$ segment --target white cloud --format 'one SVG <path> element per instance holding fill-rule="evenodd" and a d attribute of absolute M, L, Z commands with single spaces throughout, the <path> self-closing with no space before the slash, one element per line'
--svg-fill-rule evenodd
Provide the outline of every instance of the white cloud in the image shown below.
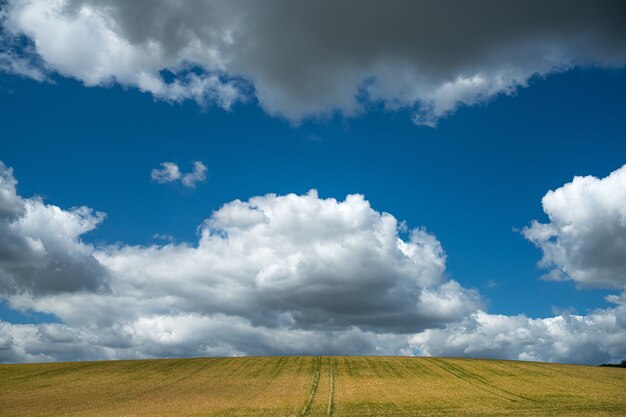
<path fill-rule="evenodd" d="M 299 328 L 343 328 L 354 325 L 373 330 L 410 331 L 461 317 L 480 305 L 477 296 L 444 277 L 445 257 L 438 241 L 424 231 L 416 230 L 407 242 L 398 238 L 398 221 L 391 215 L 374 211 L 361 195 L 350 195 L 342 202 L 331 199 L 320 199 L 315 191 L 303 196 L 296 195 L 255 197 L 246 202 L 236 201 L 226 204 L 204 223 L 197 246 L 181 245 L 152 246 L 147 248 L 126 246 L 103 248 L 96 253 L 97 258 L 115 274 L 124 277 L 123 288 L 152 288 L 153 294 L 143 292 L 142 298 L 167 296 L 167 307 L 178 310 L 211 314 L 228 312 L 248 319 L 255 325 L 274 326 L 284 322 Z"/>
<path fill-rule="evenodd" d="M 82 242 L 79 237 L 95 227 L 104 217 L 85 208 L 63 210 L 36 199 L 17 196 L 12 171 L 4 166 L 0 201 L 5 227 L 12 229 L 11 239 L 32 246 L 32 254 L 23 259 L 5 250 L 7 262 L 0 262 L 0 273 L 5 278 L 0 294 L 13 308 L 53 314 L 61 320 L 60 324 L 22 325 L 2 324 L 3 360 L 17 361 L 216 354 L 312 353 L 317 352 L 394 353 L 406 344 L 406 334 L 458 320 L 483 305 L 478 294 L 445 277 L 445 255 L 438 239 L 421 229 L 407 231 L 392 215 L 374 210 L 362 195 L 348 195 L 344 201 L 320 198 L 314 190 L 305 195 L 267 195 L 225 204 L 201 225 L 199 242 L 143 246 L 120 245 L 93 247 Z M 406 240 L 399 237 L 400 230 L 411 233 Z"/>
<path fill-rule="evenodd" d="M 47 74 L 48 70 L 42 62 L 33 46 L 29 45 L 22 45 L 19 49 L 19 54 L 14 45 L 19 44 L 19 36 L 16 37 L 4 30 L 3 23 L 6 21 L 7 15 L 5 8 L 0 7 L 0 72 L 4 72 L 30 78 L 42 82 L 48 79 Z"/>
<path fill-rule="evenodd" d="M 189 314 L 144 316 L 107 329 L 82 327 L 78 330 L 63 324 L 16 325 L 0 321 L 0 362 L 28 362 L 139 358 L 166 357 L 269 355 L 318 354 L 398 354 L 406 344 L 406 336 L 368 332 L 355 328 L 334 331 L 289 329 L 285 327 L 275 328 L 253 326 L 246 320 L 238 317 L 221 315 L 209 316 Z"/>
<path fill-rule="evenodd" d="M 25 293 L 40 294 L 105 289 L 107 284 L 107 271 L 93 256 L 93 247 L 82 242 L 80 236 L 94 229 L 104 219 L 104 215 L 85 207 L 63 210 L 56 206 L 44 204 L 40 198 L 23 199 L 16 194 L 16 181 L 13 176 L 12 170 L 0 162 L 0 294 L 16 294 Z"/>
<path fill-rule="evenodd" d="M 610 288 L 626 288 L 626 218 L 626 165 L 604 178 L 600 179 L 593 176 L 575 177 L 573 181 L 553 191 L 549 191 L 542 199 L 543 208 L 549 219 L 545 224 L 534 221 L 523 231 L 523 235 L 543 251 L 543 258 L 539 265 L 551 269 L 546 278 L 559 280 L 566 279 L 572 280 L 583 286 Z"/>
<path fill-rule="evenodd" d="M 159 183 L 166 183 L 173 182 L 181 178 L 181 173 L 178 165 L 172 162 L 164 162 L 160 164 L 161 168 L 159 169 L 153 169 L 151 172 L 151 179 Z"/>
<path fill-rule="evenodd" d="M 485 357 L 566 362 L 597 363 L 623 359 L 626 355 L 626 295 L 607 297 L 618 306 L 580 315 L 564 313 L 548 318 L 487 314 L 478 293 L 445 276 L 446 255 L 436 237 L 422 229 L 410 230 L 390 214 L 374 210 L 362 195 L 348 195 L 344 201 L 320 198 L 314 190 L 305 195 L 268 195 L 227 203 L 202 223 L 196 243 L 170 243 L 146 246 L 116 245 L 95 247 L 81 241 L 81 236 L 99 225 L 104 216 L 84 207 L 68 210 L 17 195 L 12 169 L 0 164 L 0 297 L 15 309 L 53 314 L 61 323 L 13 324 L 0 321 L 0 361 L 9 362 L 212 355 L 327 354 L 411 354 Z M 585 191 L 605 196 L 607 184 L 618 183 L 619 170 L 605 179 L 585 179 Z M 611 212 L 611 205 L 584 195 L 575 206 L 584 212 L 594 202 Z M 580 178 L 563 189 L 579 187 Z M 592 211 L 603 218 L 606 212 L 596 209 Z M 613 198 L 623 198 L 612 187 Z M 550 198 L 569 193 L 556 191 Z"/>
<path fill-rule="evenodd" d="M 626 304 L 621 304 L 615 308 L 597 310 L 585 316 L 564 314 L 549 318 L 532 319 L 522 315 L 516 316 L 492 315 L 479 310 L 460 322 L 447 325 L 440 329 L 428 329 L 410 338 L 410 352 L 421 355 L 463 357 L 480 357 L 524 360 L 594 364 L 619 361 L 626 357 Z"/>
<path fill-rule="evenodd" d="M 206 180 L 207 172 L 207 167 L 203 163 L 199 161 L 195 161 L 193 164 L 193 171 L 184 175 L 181 180 L 182 184 L 187 187 L 191 188 L 195 188 L 197 183 L 202 182 Z"/>
<path fill-rule="evenodd" d="M 626 31 L 623 24 L 624 6 L 621 1 L 552 1 L 549 5 L 539 0 L 511 1 L 489 0 L 479 8 L 467 2 L 457 2 L 454 7 L 434 1 L 397 0 L 391 4 L 374 0 L 363 0 L 300 2 L 243 0 L 176 2 L 161 0 L 142 1 L 94 0 L 10 0 L 3 20 L 6 31 L 15 36 L 24 35 L 33 41 L 37 52 L 50 70 L 78 79 L 89 86 L 117 83 L 137 88 L 167 101 L 195 100 L 204 105 L 214 103 L 228 110 L 236 102 L 255 97 L 266 112 L 294 120 L 337 112 L 348 116 L 360 113 L 372 102 L 381 102 L 388 108 L 411 108 L 415 124 L 433 125 L 460 106 L 484 102 L 499 94 L 509 94 L 526 85 L 531 76 L 552 74 L 576 66 L 622 67 L 626 62 Z M 15 55 L 15 63 L 1 65 L 5 68 L 24 68 Z M 169 82 L 161 75 L 164 69 L 174 78 Z"/>
<path fill-rule="evenodd" d="M 201 161 L 194 161 L 193 165 L 193 169 L 190 173 L 183 174 L 177 164 L 170 162 L 164 162 L 160 164 L 161 169 L 153 169 L 151 172 L 151 177 L 153 181 L 163 184 L 178 181 L 180 181 L 182 185 L 188 188 L 195 188 L 197 183 L 205 181 L 207 176 L 207 168 Z"/>
<path fill-rule="evenodd" d="M 533 319 L 523 316 L 492 315 L 479 310 L 460 322 L 447 324 L 444 328 L 425 330 L 410 338 L 411 352 L 425 355 L 470 356 L 562 362 L 597 363 L 622 360 L 626 355 L 626 291 L 619 295 L 610 295 L 606 298 L 618 307 L 596 310 L 586 315 L 577 315 L 564 312 L 554 317 Z M 602 179 L 591 176 L 575 177 L 572 182 L 546 194 L 542 200 L 543 208 L 549 219 L 545 225 L 534 220 L 523 232 L 525 237 L 542 249 L 543 255 L 540 265 L 550 269 L 547 279 L 571 279 L 582 286 L 626 289 L 626 165 Z"/>
<path fill-rule="evenodd" d="M 0 51 L 0 72 L 5 72 L 22 76 L 40 81 L 45 81 L 47 78 L 46 73 L 42 69 L 35 66 L 30 58 L 25 58 L 17 55 L 11 52 L 4 52 Z"/>

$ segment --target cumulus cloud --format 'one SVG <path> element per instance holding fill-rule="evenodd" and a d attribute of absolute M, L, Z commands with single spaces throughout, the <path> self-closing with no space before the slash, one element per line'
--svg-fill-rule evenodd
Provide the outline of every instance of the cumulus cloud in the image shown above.
<path fill-rule="evenodd" d="M 423 329 L 457 321 L 483 305 L 478 294 L 445 277 L 445 253 L 437 239 L 423 229 L 408 230 L 390 214 L 378 212 L 360 195 L 348 195 L 344 201 L 320 198 L 315 190 L 303 195 L 267 195 L 225 204 L 200 225 L 198 242 L 142 246 L 119 245 L 93 247 L 81 241 L 80 236 L 97 226 L 104 216 L 85 208 L 66 210 L 43 203 L 40 199 L 19 197 L 12 171 L 3 166 L 0 205 L 7 237 L 33 252 L 4 250 L 0 270 L 3 278 L 0 295 L 13 309 L 43 312 L 56 316 L 61 323 L 22 325 L 3 323 L 0 327 L 3 361 L 23 361 L 133 357 L 333 352 L 337 353 L 397 353 L 408 335 Z"/>
<path fill-rule="evenodd" d="M 596 310 L 586 315 L 576 315 L 565 312 L 554 317 L 533 319 L 523 315 L 509 316 L 489 314 L 479 310 L 460 322 L 448 324 L 442 328 L 425 330 L 410 338 L 411 352 L 428 355 L 467 356 L 563 362 L 598 363 L 622 360 L 626 355 L 626 291 L 620 295 L 609 295 L 606 300 L 615 303 L 617 307 Z M 548 223 L 533 222 L 523 230 L 524 236 L 544 251 L 540 265 L 550 269 L 546 279 L 572 280 L 582 286 L 621 289 L 626 287 L 626 165 L 602 179 L 591 176 L 579 177 L 557 189 L 549 192 L 542 199 L 543 208 L 549 219 Z"/>
<path fill-rule="evenodd" d="M 111 359 L 124 359 L 164 357 L 271 355 L 307 355 L 329 354 L 333 355 L 360 354 L 397 354 L 406 344 L 406 337 L 397 334 L 367 332 L 355 327 L 339 331 L 322 331 L 291 329 L 285 327 L 273 328 L 253 326 L 244 319 L 232 316 L 170 315 L 154 315 L 142 317 L 111 329 L 95 329 L 82 327 L 78 330 L 63 324 L 31 324 L 17 325 L 0 321 L 0 362 L 27 362 Z"/>
<path fill-rule="evenodd" d="M 218 355 L 322 354 L 410 354 L 483 357 L 564 362 L 597 363 L 620 360 L 626 355 L 626 294 L 607 297 L 616 306 L 581 315 L 562 313 L 554 317 L 533 319 L 525 316 L 505 316 L 486 313 L 480 295 L 445 276 L 446 254 L 437 238 L 421 228 L 410 230 L 390 214 L 374 210 L 362 195 L 349 195 L 343 200 L 321 198 L 314 190 L 304 195 L 267 195 L 229 202 L 211 214 L 200 226 L 197 243 L 169 243 L 140 246 L 127 245 L 91 246 L 80 239 L 102 221 L 104 216 L 85 207 L 68 210 L 18 195 L 12 169 L 0 164 L 0 296 L 11 308 L 55 315 L 57 323 L 15 324 L 0 321 L 0 362 Z M 620 170 L 603 180 L 588 179 L 587 193 L 603 184 L 618 182 Z M 611 206 L 604 201 L 596 203 L 611 213 Z M 624 199 L 613 187 L 611 196 Z M 603 210 L 594 211 L 603 220 L 606 214 Z"/>
<path fill-rule="evenodd" d="M 12 170 L 0 162 L 0 294 L 44 294 L 68 292 L 102 290 L 106 288 L 108 276 L 106 270 L 93 256 L 93 247 L 80 241 L 80 236 L 94 229 L 103 220 L 104 215 L 85 207 L 64 210 L 52 205 L 47 205 L 39 198 L 24 199 L 16 194 L 16 183 Z"/>
<path fill-rule="evenodd" d="M 205 181 L 207 176 L 207 168 L 201 161 L 194 161 L 193 165 L 193 169 L 190 173 L 183 174 L 177 164 L 170 162 L 164 162 L 160 164 L 160 168 L 151 170 L 151 179 L 160 184 L 180 181 L 182 185 L 188 188 L 195 188 L 197 183 Z"/>
<path fill-rule="evenodd" d="M 354 326 L 377 331 L 390 330 L 408 332 L 461 317 L 480 304 L 477 295 L 445 277 L 445 256 L 437 239 L 422 230 L 414 230 L 408 240 L 398 238 L 398 222 L 392 215 L 376 212 L 361 195 L 350 195 L 343 201 L 319 198 L 315 191 L 305 195 L 264 196 L 226 204 L 203 223 L 197 246 L 174 245 L 143 247 L 127 246 L 103 248 L 96 254 L 100 262 L 116 274 L 124 276 L 124 285 L 142 289 L 144 298 L 154 289 L 154 298 L 167 294 L 169 308 L 209 314 L 227 313 L 245 317 L 256 325 L 273 326 L 283 324 L 308 329 L 338 329 Z"/>
<path fill-rule="evenodd" d="M 623 360 L 626 355 L 626 304 L 622 303 L 617 308 L 601 309 L 584 316 L 564 314 L 548 318 L 531 319 L 523 315 L 515 316 L 496 315 L 478 311 L 466 319 L 439 329 L 429 329 L 412 336 L 409 341 L 411 353 L 432 356 L 475 357 L 592 364 Z"/>
<path fill-rule="evenodd" d="M 249 0 L 176 2 L 165 1 L 73 0 L 9 0 L 3 17 L 5 29 L 14 36 L 25 36 L 33 42 L 37 52 L 50 69 L 91 86 L 115 82 L 153 94 L 157 98 L 176 102 L 189 99 L 230 108 L 234 103 L 254 96 L 267 112 L 297 121 L 305 117 L 339 112 L 348 116 L 363 112 L 368 103 L 383 103 L 387 109 L 410 108 L 415 123 L 431 126 L 461 105 L 479 104 L 497 95 L 513 93 L 535 75 L 543 76 L 577 66 L 622 67 L 626 62 L 626 8 L 620 0 L 583 1 L 559 0 L 548 3 L 538 0 L 512 1 L 453 2 L 398 0 L 298 1 L 274 0 L 261 2 Z"/>
<path fill-rule="evenodd" d="M 608 288 L 626 288 L 626 208 L 626 165 L 602 179 L 593 176 L 575 177 L 573 181 L 555 190 L 548 192 L 542 199 L 543 208 L 549 219 L 549 223 L 532 222 L 530 226 L 523 230 L 523 235 L 543 251 L 543 257 L 539 265 L 551 269 L 545 278 L 559 280 L 572 280 L 582 286 Z"/>

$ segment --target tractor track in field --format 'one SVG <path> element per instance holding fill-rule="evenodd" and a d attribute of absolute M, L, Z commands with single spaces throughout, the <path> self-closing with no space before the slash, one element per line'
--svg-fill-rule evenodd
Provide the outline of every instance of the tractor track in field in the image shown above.
<path fill-rule="evenodd" d="M 332 417 L 334 410 L 334 393 L 335 385 L 334 368 L 334 364 L 333 357 L 329 355 L 329 394 L 326 417 Z"/>
<path fill-rule="evenodd" d="M 300 417 L 308 416 L 311 413 L 314 401 L 317 394 L 321 376 L 323 358 L 319 356 L 315 358 L 314 372 L 309 395 L 304 405 L 299 414 Z M 334 361 L 333 357 L 329 356 L 328 355 L 327 360 L 328 358 L 329 386 L 325 416 L 330 417 L 334 416 L 334 406 L 335 408 L 334 400 L 335 382 Z"/>
<path fill-rule="evenodd" d="M 321 358 L 319 355 L 316 359 L 312 384 L 311 383 L 310 393 L 305 404 L 300 413 L 300 417 L 305 417 L 310 413 L 312 404 L 316 394 L 319 383 L 321 370 Z"/>
<path fill-rule="evenodd" d="M 477 388 L 503 399 L 513 402 L 533 403 L 534 404 L 538 403 L 536 400 L 523 396 L 488 383 L 481 378 L 477 377 L 466 371 L 450 363 L 439 360 L 435 360 L 428 358 L 423 358 L 450 374 Z"/>

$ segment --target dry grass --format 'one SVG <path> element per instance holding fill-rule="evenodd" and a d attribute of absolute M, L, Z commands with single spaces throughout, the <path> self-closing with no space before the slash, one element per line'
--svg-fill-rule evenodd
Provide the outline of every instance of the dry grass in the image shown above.
<path fill-rule="evenodd" d="M 626 416 L 626 369 L 488 360 L 381 357 L 275 357 L 271 358 L 211 358 L 11 365 L 0 365 L 0 416 L 150 416 L 165 415 L 188 416 L 326 416 L 564 416 Z"/>

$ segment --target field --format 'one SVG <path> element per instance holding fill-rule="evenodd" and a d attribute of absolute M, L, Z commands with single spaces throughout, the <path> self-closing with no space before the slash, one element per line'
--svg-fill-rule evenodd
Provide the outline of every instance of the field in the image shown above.
<path fill-rule="evenodd" d="M 492 360 L 389 357 L 277 357 L 213 358 L 0 365 L 0 416 L 153 416 L 164 415 L 187 416 L 394 416 L 626 416 L 626 369 Z"/>

